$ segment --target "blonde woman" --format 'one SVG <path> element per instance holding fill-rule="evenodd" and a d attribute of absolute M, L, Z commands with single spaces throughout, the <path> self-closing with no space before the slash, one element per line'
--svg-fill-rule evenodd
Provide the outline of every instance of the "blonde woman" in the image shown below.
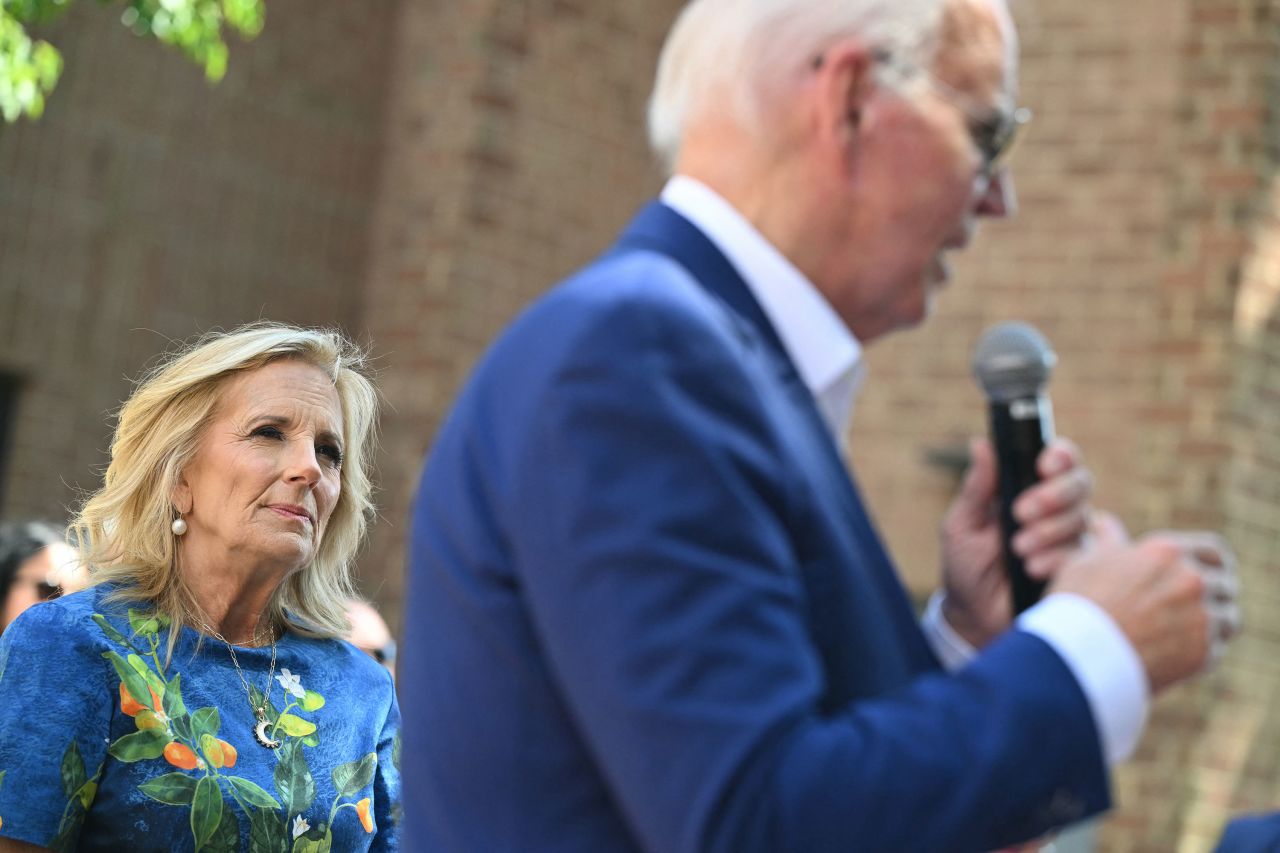
<path fill-rule="evenodd" d="M 121 409 L 104 486 L 86 502 L 72 529 L 91 569 L 91 588 L 29 609 L 0 639 L 0 853 L 45 849 L 141 853 L 148 850 L 283 851 L 391 850 L 397 848 L 399 714 L 389 673 L 342 638 L 349 629 L 343 612 L 352 592 L 348 569 L 372 511 L 369 476 L 377 399 L 356 349 L 336 332 L 259 324 L 206 338 L 152 370 Z"/>

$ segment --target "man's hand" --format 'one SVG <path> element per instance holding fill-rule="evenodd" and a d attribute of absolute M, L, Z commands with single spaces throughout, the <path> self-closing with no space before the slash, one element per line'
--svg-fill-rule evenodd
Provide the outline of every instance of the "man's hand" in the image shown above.
<path fill-rule="evenodd" d="M 948 624 L 972 645 L 979 649 L 1010 626 L 1013 617 L 1009 585 L 1003 564 L 997 500 L 997 470 L 993 450 L 986 439 L 971 442 L 971 465 L 960 491 L 944 518 L 942 529 L 943 580 L 946 593 L 943 614 Z M 1014 504 L 1014 514 L 1022 526 L 1012 545 L 1016 553 L 1023 558 L 1028 573 L 1038 580 L 1050 580 L 1081 547 L 1091 520 L 1089 504 L 1094 479 L 1082 465 L 1078 448 L 1068 440 L 1056 439 L 1042 453 L 1036 463 L 1042 482 L 1024 492 Z"/>
<path fill-rule="evenodd" d="M 1238 584 L 1233 553 L 1220 537 L 1207 533 L 1167 532 L 1152 534 L 1132 544 L 1121 532 L 1109 526 L 1098 526 L 1094 545 L 1064 565 L 1047 593 L 1071 592 L 1089 598 L 1109 613 L 1133 645 L 1142 662 L 1153 694 L 1204 669 L 1222 656 L 1226 642 L 1239 631 Z"/>

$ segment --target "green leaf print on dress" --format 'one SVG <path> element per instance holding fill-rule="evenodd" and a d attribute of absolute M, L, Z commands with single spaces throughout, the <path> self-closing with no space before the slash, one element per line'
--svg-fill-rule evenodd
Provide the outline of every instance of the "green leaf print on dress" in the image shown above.
<path fill-rule="evenodd" d="M 378 762 L 374 752 L 337 767 L 332 774 L 337 793 L 326 822 L 313 825 L 304 817 L 318 793 L 303 747 L 319 746 L 321 731 L 317 720 L 306 718 L 326 705 L 323 695 L 304 688 L 300 677 L 285 669 L 277 677 L 286 705 L 281 710 L 256 687 L 249 687 L 249 704 L 266 710 L 266 737 L 281 743 L 272 753 L 277 761 L 272 775 L 275 793 L 234 772 L 240 749 L 222 735 L 222 718 L 216 706 L 189 710 L 183 698 L 181 673 L 170 676 L 160 658 L 161 633 L 172 625 L 167 615 L 128 610 L 131 636 L 125 636 L 98 613 L 91 617 L 110 641 L 122 649 L 103 652 L 119 679 L 120 710 L 134 720 L 136 731 L 116 738 L 108 747 L 109 756 L 125 763 L 163 760 L 169 768 L 139 785 L 138 790 L 152 801 L 189 810 L 190 835 L 196 851 L 234 853 L 239 847 L 241 815 L 249 829 L 249 850 L 253 853 L 294 853 L 298 851 L 329 851 L 332 844 L 332 825 L 340 810 L 352 808 L 366 833 L 374 832 L 369 798 L 348 802 L 372 784 Z M 64 788 L 68 789 L 68 813 L 80 821 L 92 798 L 97 775 L 88 780 L 73 742 L 63 763 Z M 261 748 L 250 738 L 243 739 L 249 749 Z"/>
<path fill-rule="evenodd" d="M 91 778 L 86 775 L 86 769 L 77 743 L 73 739 L 64 753 L 60 769 L 63 792 L 67 799 L 59 824 L 58 830 L 49 847 L 57 853 L 75 850 L 77 835 L 97 792 L 97 784 L 105 763 L 100 765 Z"/>

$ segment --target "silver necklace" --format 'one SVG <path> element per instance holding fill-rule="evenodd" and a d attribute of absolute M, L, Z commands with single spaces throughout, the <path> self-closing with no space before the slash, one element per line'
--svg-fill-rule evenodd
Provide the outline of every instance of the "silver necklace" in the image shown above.
<path fill-rule="evenodd" d="M 256 722 L 253 728 L 254 737 L 257 743 L 267 749 L 276 749 L 281 745 L 281 741 L 271 739 L 267 734 L 266 729 L 270 724 L 267 718 L 266 709 L 275 671 L 277 646 L 273 631 L 271 637 L 271 655 L 267 681 L 267 688 L 262 694 L 262 701 L 260 705 L 254 705 L 251 691 L 247 680 L 239 664 L 233 645 L 222 636 L 204 623 L 200 622 L 202 629 L 209 635 L 223 642 L 229 651 L 232 662 L 256 718 Z M 257 627 L 255 625 L 254 644 L 258 643 Z"/>

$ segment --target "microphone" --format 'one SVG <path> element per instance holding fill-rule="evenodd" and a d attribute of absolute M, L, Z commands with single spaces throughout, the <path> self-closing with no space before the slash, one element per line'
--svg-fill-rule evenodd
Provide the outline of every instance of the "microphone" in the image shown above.
<path fill-rule="evenodd" d="M 975 349 L 972 364 L 973 373 L 988 398 L 991 434 L 998 465 L 1000 516 L 1006 572 L 1010 582 L 1014 615 L 1018 614 L 1035 604 L 1043 594 L 1045 583 L 1028 576 L 1022 559 L 1013 553 L 1010 543 L 1020 526 L 1013 516 L 1012 507 L 1018 495 L 1039 481 L 1036 462 L 1042 450 L 1054 437 L 1052 408 L 1044 390 L 1057 358 L 1046 339 L 1032 325 L 1016 322 L 1006 322 L 990 328 L 983 336 Z"/>

